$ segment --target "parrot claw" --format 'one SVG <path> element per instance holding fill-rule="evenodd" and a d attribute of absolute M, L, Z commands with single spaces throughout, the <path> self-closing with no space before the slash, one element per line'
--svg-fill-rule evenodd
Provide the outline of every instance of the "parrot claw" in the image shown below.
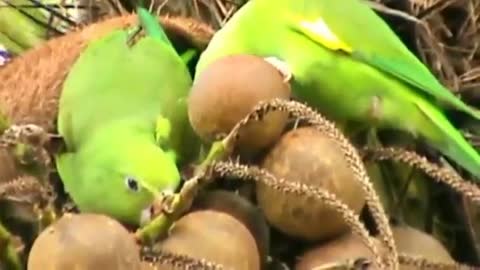
<path fill-rule="evenodd" d="M 151 209 L 152 215 L 150 216 L 155 216 L 162 213 L 166 214 L 170 214 L 174 213 L 177 205 L 180 199 L 180 195 L 175 193 L 171 191 L 162 191 L 159 195 L 159 199 L 155 202 L 153 204 L 150 209 Z"/>
<path fill-rule="evenodd" d="M 10 145 L 14 145 L 20 142 L 27 142 L 37 144 L 40 142 L 42 142 L 45 137 L 46 131 L 45 133 L 44 129 L 36 125 L 30 124 L 25 125 L 13 125 L 8 128 L 4 132 L 1 137 L 1 141 L 2 145 L 8 146 Z"/>
<path fill-rule="evenodd" d="M 284 79 L 283 81 L 286 83 L 290 82 L 293 76 L 293 73 L 292 73 L 290 68 L 286 62 L 279 59 L 280 58 L 272 57 L 265 57 L 264 60 L 271 64 L 273 66 L 280 72 Z"/>
<path fill-rule="evenodd" d="M 175 206 L 178 202 L 179 197 L 178 194 L 170 193 L 163 193 L 162 195 L 163 199 L 162 208 L 162 212 L 166 213 L 167 214 L 171 214 L 174 212 Z"/>
<path fill-rule="evenodd" d="M 162 191 L 158 196 L 153 202 L 153 203 L 141 211 L 140 220 L 139 225 L 143 226 L 150 222 L 156 217 L 160 215 L 172 215 L 175 211 L 177 207 L 180 197 L 179 195 L 173 192 L 169 191 Z"/>
<path fill-rule="evenodd" d="M 13 125 L 6 129 L 0 137 L 0 146 L 6 147 L 10 147 L 15 146 L 20 144 L 24 144 L 39 147 L 44 147 L 48 151 L 52 153 L 56 153 L 60 151 L 64 148 L 64 143 L 63 139 L 60 135 L 48 133 L 45 129 L 37 125 L 33 124 L 27 124 L 23 125 Z"/>

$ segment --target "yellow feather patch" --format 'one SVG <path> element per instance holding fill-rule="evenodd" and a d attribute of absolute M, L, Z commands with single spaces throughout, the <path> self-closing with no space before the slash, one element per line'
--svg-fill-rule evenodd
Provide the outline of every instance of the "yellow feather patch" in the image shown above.
<path fill-rule="evenodd" d="M 172 129 L 170 121 L 166 118 L 162 116 L 157 117 L 156 126 L 156 140 L 159 145 L 161 145 L 168 140 L 171 134 L 171 129 Z"/>
<path fill-rule="evenodd" d="M 319 18 L 314 21 L 301 20 L 299 24 L 301 31 L 310 38 L 324 46 L 332 50 L 341 50 L 350 53 L 354 50 L 333 33 L 325 22 L 322 18 Z"/>

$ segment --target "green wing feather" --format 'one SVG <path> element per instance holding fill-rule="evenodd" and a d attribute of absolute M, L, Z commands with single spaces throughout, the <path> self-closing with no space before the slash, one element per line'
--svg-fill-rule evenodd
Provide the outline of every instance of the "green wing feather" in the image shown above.
<path fill-rule="evenodd" d="M 174 48 L 173 44 L 172 44 L 167 35 L 158 21 L 158 19 L 146 9 L 142 6 L 138 6 L 137 9 L 137 13 L 140 23 L 144 29 L 147 34 L 148 35 L 152 37 L 162 41 L 168 44 L 173 48 Z"/>
<path fill-rule="evenodd" d="M 171 48 L 175 50 L 174 44 L 173 45 L 162 27 L 155 16 L 142 6 L 137 6 L 137 12 L 140 22 L 140 23 L 145 30 L 147 34 L 152 37 L 160 40 L 170 45 Z M 180 56 L 185 64 L 187 64 L 196 56 L 197 52 L 193 49 L 190 49 Z"/>
<path fill-rule="evenodd" d="M 385 21 L 374 12 L 370 7 L 358 0 L 351 0 L 333 1 L 321 0 L 319 1 L 303 1 L 304 4 L 296 7 L 303 16 L 296 18 L 292 26 L 317 43 L 322 39 L 317 32 L 301 26 L 299 22 L 303 20 L 314 21 L 321 18 L 335 36 L 343 43 L 351 48 L 351 56 L 397 78 L 439 101 L 469 114 L 476 119 L 480 119 L 480 111 L 469 107 L 439 82 L 426 66 L 406 47 Z M 347 21 L 341 19 L 348 16 Z M 363 32 L 362 29 L 369 29 Z"/>

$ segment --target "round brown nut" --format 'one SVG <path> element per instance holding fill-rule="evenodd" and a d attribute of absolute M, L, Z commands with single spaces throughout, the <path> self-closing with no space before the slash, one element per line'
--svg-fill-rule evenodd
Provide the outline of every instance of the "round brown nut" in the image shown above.
<path fill-rule="evenodd" d="M 228 269 L 249 270 L 257 270 L 261 269 L 261 263 L 255 239 L 250 232 L 241 221 L 226 213 L 213 210 L 200 210 L 189 213 L 178 220 L 170 230 L 169 236 L 155 247 L 173 254 L 184 255 L 199 260 L 203 259 L 210 262 L 222 265 Z M 169 265 L 156 265 L 163 270 L 178 269 Z"/>
<path fill-rule="evenodd" d="M 132 270 L 141 269 L 139 251 L 134 238 L 120 223 L 104 215 L 92 214 L 84 213 L 86 214 L 66 214 L 57 221 L 45 229 L 35 240 L 29 255 L 27 270 L 61 270 L 68 269 L 87 270 L 91 269 L 118 270 Z"/>
<path fill-rule="evenodd" d="M 246 116 L 259 102 L 278 98 L 288 100 L 291 94 L 290 85 L 284 81 L 280 72 L 272 65 L 261 57 L 243 54 L 237 54 L 224 57 L 212 63 L 195 78 L 188 100 L 188 112 L 191 125 L 197 134 L 205 141 L 209 142 L 215 140 L 220 136 L 228 134 L 237 122 Z M 287 112 L 269 112 L 262 121 L 249 123 L 240 133 L 239 146 L 249 152 L 269 146 L 281 135 L 288 119 Z"/>
<path fill-rule="evenodd" d="M 365 198 L 362 189 L 346 159 L 339 145 L 334 141 L 314 128 L 310 127 L 302 127 L 285 133 L 269 152 L 264 159 L 261 166 L 278 178 L 286 181 L 297 182 L 315 187 L 322 188 L 336 195 L 337 198 L 351 208 L 355 213 L 359 214 L 365 203 Z M 346 231 L 348 226 L 339 212 L 312 197 L 291 194 L 271 188 L 262 183 L 257 184 L 257 194 L 258 204 L 263 210 L 269 223 L 281 231 L 291 236 L 313 241 L 332 238 Z"/>

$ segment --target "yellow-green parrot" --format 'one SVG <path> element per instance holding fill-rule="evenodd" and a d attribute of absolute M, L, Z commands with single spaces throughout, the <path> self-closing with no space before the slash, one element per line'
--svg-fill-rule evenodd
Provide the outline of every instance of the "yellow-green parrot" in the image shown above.
<path fill-rule="evenodd" d="M 182 147 L 189 147 L 182 141 L 189 127 L 185 98 L 191 86 L 191 77 L 184 62 L 174 49 L 156 18 L 143 8 L 139 8 L 137 14 L 147 35 L 139 37 L 134 29 L 114 31 L 95 41 L 91 42 L 72 67 L 63 85 L 63 91 L 59 100 L 58 131 L 65 142 L 66 150 L 56 155 L 56 166 L 65 188 L 80 211 L 106 214 L 128 224 L 140 225 L 149 220 L 154 201 L 162 198 L 162 194 L 172 193 L 179 186 L 181 179 L 177 163 L 185 158 L 182 154 Z"/>
<path fill-rule="evenodd" d="M 314 107 L 331 119 L 343 125 L 354 123 L 374 128 L 388 128 L 406 131 L 415 136 L 421 138 L 475 176 L 480 178 L 480 155 L 463 137 L 444 114 L 445 109 L 454 109 L 462 111 L 476 120 L 480 120 L 480 112 L 470 107 L 455 96 L 435 78 L 429 70 L 401 41 L 392 30 L 363 0 L 250 0 L 217 32 L 206 49 L 202 54 L 196 67 L 196 77 L 211 63 L 221 57 L 233 54 L 251 54 L 263 57 L 278 68 L 291 82 L 294 96 Z"/>

